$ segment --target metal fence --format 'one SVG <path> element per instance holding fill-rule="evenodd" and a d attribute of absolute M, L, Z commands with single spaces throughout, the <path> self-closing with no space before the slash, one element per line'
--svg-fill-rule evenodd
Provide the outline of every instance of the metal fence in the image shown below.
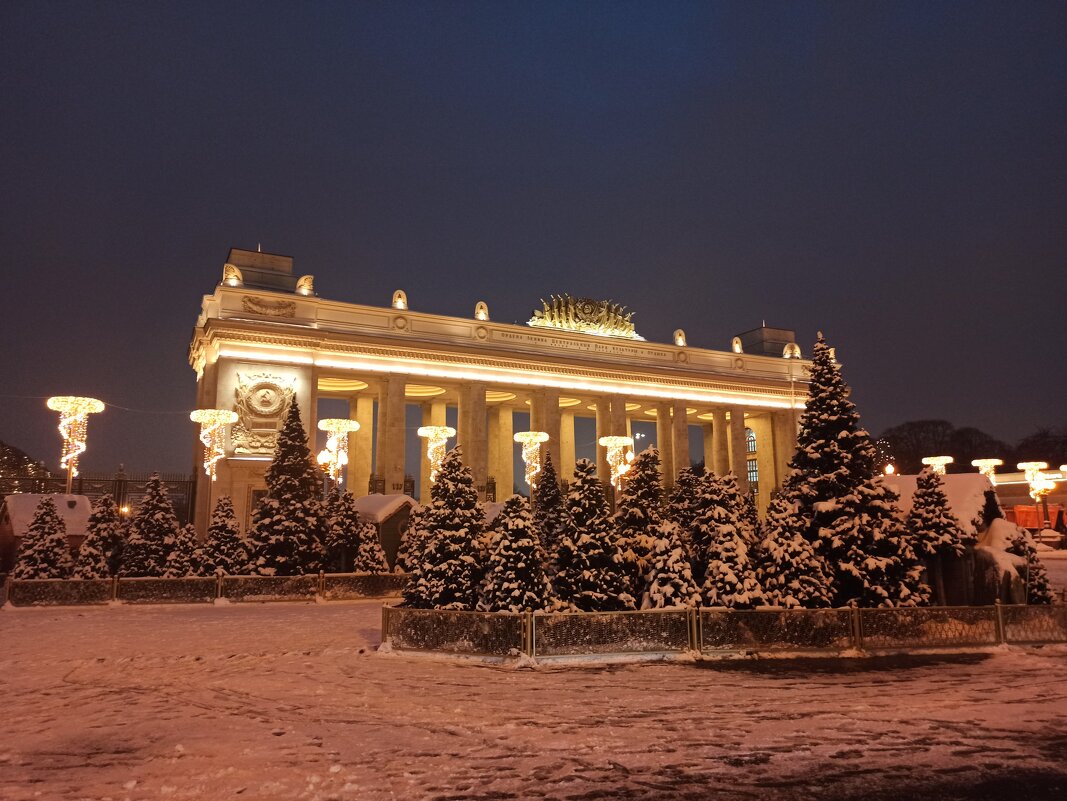
<path fill-rule="evenodd" d="M 738 610 L 722 609 L 658 610 L 610 613 L 481 613 L 383 607 L 382 638 L 394 649 L 505 657 L 522 653 L 539 658 L 642 654 L 777 652 L 839 653 L 846 650 L 873 651 L 987 647 L 1002 644 L 1067 643 L 1067 608 L 1059 606 L 996 606 L 988 607 L 937 607 L 894 609 L 855 609 L 797 610 L 775 609 Z"/>
<path fill-rule="evenodd" d="M 402 592 L 406 576 L 394 574 L 320 574 L 289 577 L 271 576 L 239 576 L 160 578 L 138 577 L 97 579 L 9 580 L 0 583 L 0 604 L 8 602 L 15 606 L 58 606 L 104 604 L 115 602 L 135 604 L 210 603 L 220 598 L 232 601 L 257 602 L 326 600 L 331 601 L 397 596 Z"/>

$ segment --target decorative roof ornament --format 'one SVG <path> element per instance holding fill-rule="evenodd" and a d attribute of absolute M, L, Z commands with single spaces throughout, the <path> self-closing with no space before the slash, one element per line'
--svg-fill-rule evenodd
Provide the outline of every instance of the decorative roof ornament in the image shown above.
<path fill-rule="evenodd" d="M 527 325 L 534 327 L 543 327 L 598 335 L 624 338 L 643 341 L 645 339 L 638 335 L 631 320 L 633 313 L 628 311 L 625 306 L 616 304 L 612 301 L 598 301 L 587 298 L 574 298 L 565 294 L 560 296 L 550 295 L 550 302 L 542 299 L 543 309 L 534 311 Z"/>

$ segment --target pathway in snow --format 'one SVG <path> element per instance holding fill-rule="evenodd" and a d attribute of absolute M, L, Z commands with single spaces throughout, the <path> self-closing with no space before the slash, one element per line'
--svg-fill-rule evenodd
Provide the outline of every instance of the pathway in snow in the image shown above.
<path fill-rule="evenodd" d="M 787 799 L 913 798 L 922 788 L 930 798 L 1062 799 L 1067 791 L 1067 648 L 999 649 L 991 654 L 947 658 L 635 665 L 570 669 L 513 670 L 373 653 L 379 634 L 380 603 L 296 604 L 0 611 L 0 696 L 3 700 L 3 733 L 0 737 L 0 799 L 525 799 Z"/>

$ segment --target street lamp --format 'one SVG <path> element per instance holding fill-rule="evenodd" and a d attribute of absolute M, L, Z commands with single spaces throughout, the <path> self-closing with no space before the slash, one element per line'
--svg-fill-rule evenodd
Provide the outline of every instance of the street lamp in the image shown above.
<path fill-rule="evenodd" d="M 633 438 L 624 436 L 605 436 L 598 439 L 598 443 L 607 448 L 607 459 L 611 472 L 611 483 L 617 490 L 621 490 L 622 478 L 630 469 L 634 457 L 632 449 L 634 442 Z"/>
<path fill-rule="evenodd" d="M 971 465 L 978 468 L 980 473 L 988 478 L 993 486 L 997 484 L 996 477 L 995 468 L 1004 464 L 1003 460 L 995 458 L 973 459 Z"/>
<path fill-rule="evenodd" d="M 319 452 L 317 459 L 318 463 L 336 485 L 340 485 L 343 481 L 343 469 L 348 463 L 348 434 L 359 430 L 360 424 L 353 420 L 341 418 L 326 418 L 319 421 L 317 425 L 318 429 L 327 432 L 328 436 L 325 449 Z"/>
<path fill-rule="evenodd" d="M 225 456 L 224 440 L 225 434 L 225 425 L 231 424 L 237 421 L 238 417 L 237 413 L 231 410 L 215 409 L 197 409 L 190 413 L 190 419 L 200 424 L 200 440 L 204 446 L 204 465 L 205 472 L 214 482 L 216 478 L 216 463 Z"/>
<path fill-rule="evenodd" d="M 946 471 L 946 466 L 954 462 L 954 458 L 950 456 L 933 456 L 922 458 L 921 463 L 931 467 L 934 473 L 941 475 L 945 475 Z"/>
<path fill-rule="evenodd" d="M 532 493 L 536 487 L 536 477 L 541 471 L 541 444 L 549 440 L 549 433 L 540 431 L 522 431 L 514 434 L 514 440 L 522 444 L 522 457 L 525 468 L 525 479 Z"/>
<path fill-rule="evenodd" d="M 436 425 L 420 427 L 417 431 L 418 436 L 427 440 L 427 458 L 430 470 L 429 477 L 431 485 L 435 482 L 445 455 L 445 450 L 448 439 L 456 435 L 456 429 L 448 426 Z"/>
<path fill-rule="evenodd" d="M 88 414 L 103 412 L 105 404 L 95 398 L 70 396 L 55 396 L 47 399 L 47 408 L 60 413 L 59 430 L 64 441 L 61 456 L 60 466 L 67 470 L 66 494 L 71 494 L 73 477 L 78 475 L 77 466 L 80 455 L 86 451 L 86 437 Z"/>

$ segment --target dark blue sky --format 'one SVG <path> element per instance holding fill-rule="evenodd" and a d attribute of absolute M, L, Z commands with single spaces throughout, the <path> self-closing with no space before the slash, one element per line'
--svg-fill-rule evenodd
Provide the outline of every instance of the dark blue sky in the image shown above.
<path fill-rule="evenodd" d="M 767 323 L 797 329 L 805 354 L 820 327 L 837 347 L 867 426 L 875 431 L 909 419 L 940 416 L 1011 440 L 1041 425 L 1067 426 L 1064 343 L 1067 301 L 1067 5 L 1061 2 L 727 3 L 58 3 L 9 1 L 0 5 L 0 253 L 3 269 L 1 438 L 55 464 L 60 441 L 42 401 L 9 397 L 87 393 L 149 414 L 111 410 L 92 420 L 85 467 L 190 470 L 194 379 L 184 354 L 202 294 L 212 291 L 231 244 L 292 254 L 326 297 L 384 305 L 399 286 L 418 310 L 470 316 L 476 300 L 487 299 L 494 319 L 523 321 L 543 294 L 566 291 L 614 299 L 635 309 L 639 333 L 663 342 L 680 326 L 694 345 L 725 348 L 733 334 Z"/>

